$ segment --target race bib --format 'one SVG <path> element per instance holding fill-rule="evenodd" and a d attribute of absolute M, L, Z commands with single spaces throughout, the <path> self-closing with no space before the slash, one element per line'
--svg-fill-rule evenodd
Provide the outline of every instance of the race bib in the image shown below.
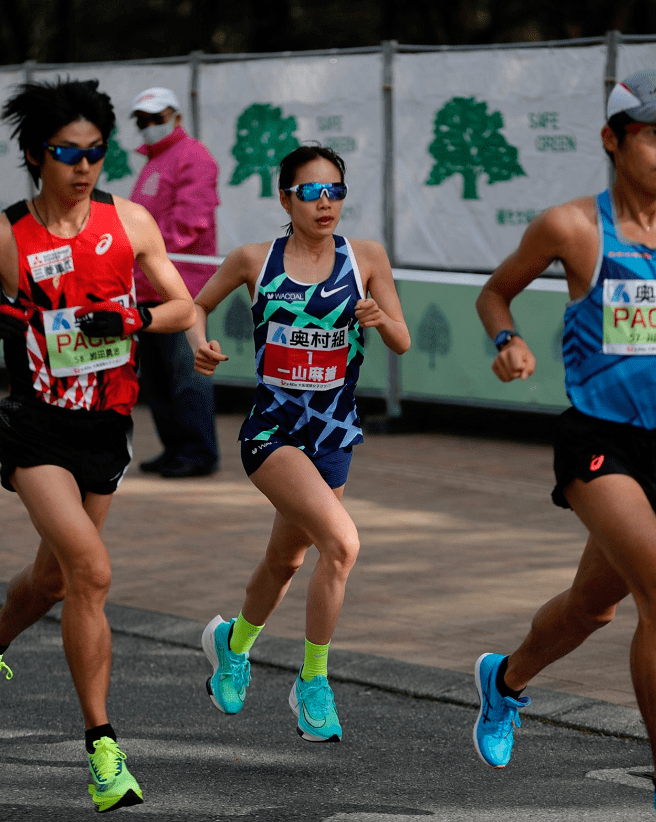
<path fill-rule="evenodd" d="M 72 251 L 71 245 L 67 245 L 57 248 L 35 253 L 27 256 L 27 260 L 33 278 L 35 282 L 40 282 L 44 280 L 51 279 L 74 271 Z"/>
<path fill-rule="evenodd" d="M 267 338 L 264 355 L 263 378 L 264 383 L 297 390 L 328 390 L 344 384 L 348 355 L 348 328 L 332 329 L 321 329 L 301 328 L 270 322 L 268 326 Z"/>
<path fill-rule="evenodd" d="M 43 316 L 44 329 L 51 373 L 57 377 L 73 376 L 105 370 L 123 365 L 130 361 L 131 347 L 131 337 L 107 337 L 95 338 L 84 335 L 79 327 L 79 319 L 74 316 L 78 306 L 64 308 L 44 311 Z M 129 307 L 129 297 L 125 295 L 114 300 L 125 306 Z"/>
<path fill-rule="evenodd" d="M 629 355 L 656 355 L 656 281 L 634 280 L 609 280 L 604 280 L 603 291 L 603 353 Z"/>

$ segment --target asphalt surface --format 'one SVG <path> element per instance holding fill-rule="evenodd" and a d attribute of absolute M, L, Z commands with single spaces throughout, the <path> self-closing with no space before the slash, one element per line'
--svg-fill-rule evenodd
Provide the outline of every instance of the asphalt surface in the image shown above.
<path fill-rule="evenodd" d="M 361 551 L 347 584 L 344 606 L 331 645 L 331 661 L 336 650 L 359 652 L 470 675 L 481 652 L 509 653 L 523 640 L 538 606 L 571 585 L 586 537 L 585 529 L 573 513 L 553 506 L 550 496 L 553 480 L 551 447 L 546 442 L 522 439 L 521 420 L 498 419 L 507 433 L 498 439 L 490 411 L 464 421 L 459 409 L 457 424 L 443 420 L 444 431 L 367 434 L 352 463 L 344 502 L 360 533 Z M 139 472 L 139 462 L 158 453 L 160 446 L 146 408 L 135 407 L 135 457 L 113 501 L 103 533 L 113 563 L 109 603 L 207 623 L 218 611 L 226 618 L 237 615 L 243 603 L 244 590 L 268 543 L 273 517 L 273 507 L 247 478 L 240 461 L 237 437 L 243 414 L 219 415 L 216 419 L 222 445 L 221 471 L 203 478 L 172 480 Z M 621 602 L 614 621 L 569 655 L 544 669 L 533 681 L 533 686 L 615 704 L 638 712 L 629 667 L 629 652 L 637 620 L 636 606 L 630 597 Z M 33 558 L 37 543 L 34 527 L 16 494 L 0 492 L 0 580 L 9 580 Z M 294 641 L 302 650 L 306 589 L 317 557 L 312 548 L 257 644 L 272 636 Z M 538 424 L 533 416 L 523 423 L 532 437 Z"/>
<path fill-rule="evenodd" d="M 477 701 L 472 676 L 350 651 L 331 651 L 331 680 L 345 737 L 340 744 L 312 744 L 299 739 L 287 699 L 298 666 L 296 642 L 263 636 L 253 652 L 252 681 L 243 712 L 230 718 L 214 709 L 204 688 L 210 668 L 200 648 L 202 622 L 109 604 L 106 610 L 114 631 L 114 661 L 109 711 L 130 769 L 144 790 L 145 804 L 117 811 L 111 818 L 151 818 L 163 822 L 186 820 L 269 822 L 478 822 L 575 820 L 604 822 L 653 819 L 650 752 L 634 710 L 612 704 L 542 689 L 531 689 L 534 704 L 525 713 L 511 765 L 504 771 L 491 771 L 477 759 L 471 740 Z M 0 680 L 0 820 L 77 822 L 92 815 L 79 709 L 63 653 L 56 611 L 21 636 L 5 657 L 15 671 L 12 681 Z"/>
<path fill-rule="evenodd" d="M 634 603 L 624 600 L 613 623 L 534 679 L 512 761 L 506 771 L 490 771 L 477 758 L 470 738 L 478 707 L 471 669 L 482 651 L 509 652 L 522 640 L 537 606 L 571 583 L 586 533 L 574 516 L 551 505 L 551 450 L 545 443 L 519 431 L 496 438 L 489 413 L 469 430 L 384 432 L 368 435 L 352 466 L 346 503 L 357 524 L 363 544 L 331 650 L 329 670 L 345 738 L 340 745 L 316 745 L 299 739 L 287 699 L 301 660 L 306 581 L 313 563 L 306 563 L 252 651 L 253 678 L 245 708 L 238 717 L 226 717 L 212 706 L 203 685 L 210 671 L 200 646 L 201 630 L 217 609 L 226 617 L 237 615 L 247 580 L 267 541 L 273 511 L 244 475 L 235 442 L 242 415 L 218 416 L 223 452 L 221 471 L 211 477 L 174 481 L 140 474 L 137 463 L 157 453 L 158 443 L 146 411 L 135 408 L 135 458 L 113 504 L 104 533 L 112 557 L 113 575 L 107 613 L 114 632 L 114 664 L 109 710 L 130 767 L 144 790 L 145 804 L 117 811 L 111 818 L 267 822 L 413 822 L 426 819 L 443 822 L 653 819 L 651 755 L 632 689 L 627 657 L 636 620 Z M 62 650 L 56 607 L 51 616 L 20 636 L 5 657 L 16 675 L 9 683 L 0 676 L 0 820 L 77 822 L 93 815 L 79 709 Z M 0 578 L 7 581 L 32 558 L 36 542 L 33 526 L 15 494 L 0 494 Z"/>

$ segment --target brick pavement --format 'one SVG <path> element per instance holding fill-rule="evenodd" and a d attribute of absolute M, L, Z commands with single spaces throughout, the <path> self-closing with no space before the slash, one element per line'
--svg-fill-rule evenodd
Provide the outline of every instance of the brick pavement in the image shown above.
<path fill-rule="evenodd" d="M 547 445 L 441 433 L 369 434 L 364 445 L 357 447 L 344 502 L 358 525 L 362 544 L 361 555 L 350 578 L 344 608 L 332 646 L 469 673 L 481 651 L 510 651 L 523 637 L 538 604 L 570 585 L 586 532 L 573 514 L 553 507 L 549 496 L 552 484 L 551 451 Z M 226 617 L 238 613 L 246 582 L 266 545 L 273 509 L 245 477 L 239 460 L 236 439 L 241 415 L 220 415 L 217 420 L 223 454 L 222 470 L 213 477 L 175 481 L 140 474 L 136 463 L 159 452 L 148 412 L 139 406 L 135 413 L 135 459 L 115 498 L 104 532 L 114 562 L 110 602 L 207 621 L 218 611 Z M 629 647 L 636 620 L 634 605 L 626 600 L 613 623 L 535 680 L 535 684 L 635 708 L 629 672 Z M 34 531 L 16 495 L 0 492 L 0 579 L 7 580 L 28 561 L 36 544 Z M 271 635 L 297 639 L 302 650 L 305 589 L 313 563 L 311 554 L 266 629 Z"/>

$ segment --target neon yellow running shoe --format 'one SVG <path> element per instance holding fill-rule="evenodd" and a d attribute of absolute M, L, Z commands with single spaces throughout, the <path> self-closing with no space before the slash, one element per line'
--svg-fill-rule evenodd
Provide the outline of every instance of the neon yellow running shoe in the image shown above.
<path fill-rule="evenodd" d="M 92 797 L 98 812 L 106 812 L 125 807 L 143 803 L 143 794 L 137 782 L 124 764 L 127 755 L 119 749 L 117 742 L 106 736 L 93 743 L 94 753 L 88 754 L 89 766 L 93 782 L 88 788 L 88 792 Z"/>
<path fill-rule="evenodd" d="M 13 672 L 6 663 L 3 662 L 3 658 L 0 653 L 0 675 L 5 671 L 4 675 L 7 681 L 13 679 Z"/>

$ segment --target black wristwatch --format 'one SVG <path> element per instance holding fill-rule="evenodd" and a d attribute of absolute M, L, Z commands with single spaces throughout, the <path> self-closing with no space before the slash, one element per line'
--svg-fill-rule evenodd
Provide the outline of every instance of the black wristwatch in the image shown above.
<path fill-rule="evenodd" d="M 519 337 L 521 340 L 521 335 L 517 332 L 513 330 L 502 330 L 495 336 L 494 341 L 494 345 L 498 351 L 501 351 L 504 346 L 514 337 Z"/>

